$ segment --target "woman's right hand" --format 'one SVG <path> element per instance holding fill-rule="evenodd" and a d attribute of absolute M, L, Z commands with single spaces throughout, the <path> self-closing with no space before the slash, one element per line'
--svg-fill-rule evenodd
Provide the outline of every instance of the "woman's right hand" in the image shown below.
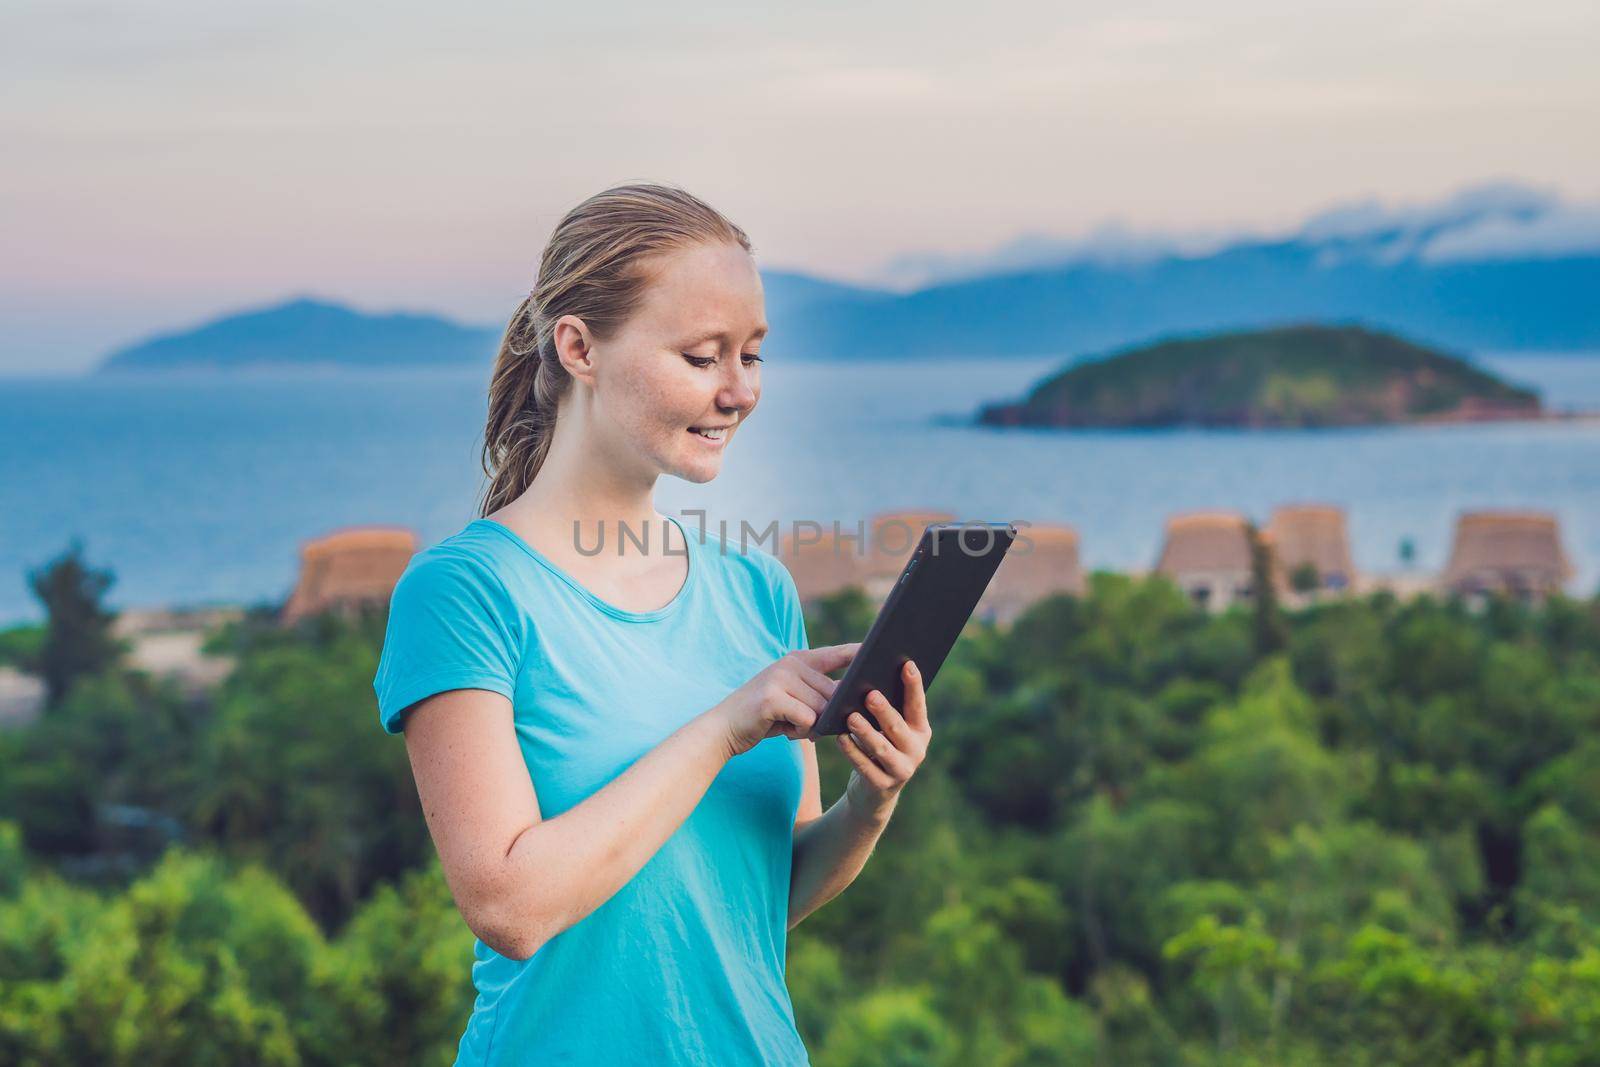
<path fill-rule="evenodd" d="M 764 739 L 781 734 L 795 740 L 804 737 L 826 705 L 838 683 L 826 675 L 849 664 L 862 643 L 852 643 L 793 650 L 767 666 L 711 710 L 725 728 L 729 757 L 745 752 Z"/>

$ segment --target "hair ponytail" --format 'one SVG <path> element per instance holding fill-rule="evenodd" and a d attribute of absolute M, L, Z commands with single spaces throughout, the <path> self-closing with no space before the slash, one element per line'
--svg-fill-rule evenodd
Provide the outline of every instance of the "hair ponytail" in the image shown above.
<path fill-rule="evenodd" d="M 531 484 L 549 452 L 561 399 L 570 391 L 572 379 L 554 350 L 553 324 L 564 315 L 577 315 L 597 340 L 611 337 L 638 305 L 649 279 L 637 268 L 641 259 L 698 242 L 727 241 L 752 251 L 746 233 L 703 201 L 676 187 L 654 183 L 616 186 L 588 198 L 568 212 L 556 226 L 541 256 L 538 283 L 513 313 L 501 341 L 488 392 L 488 414 L 482 449 L 482 464 L 488 483 L 479 506 L 483 517 L 517 499 Z"/>

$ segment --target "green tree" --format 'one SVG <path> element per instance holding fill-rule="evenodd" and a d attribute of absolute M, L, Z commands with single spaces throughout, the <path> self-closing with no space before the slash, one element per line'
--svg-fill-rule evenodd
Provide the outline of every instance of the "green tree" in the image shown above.
<path fill-rule="evenodd" d="M 30 851 L 57 858 L 99 855 L 110 868 L 151 862 L 181 830 L 181 819 L 194 785 L 196 740 L 203 728 L 204 708 L 183 698 L 172 682 L 156 682 L 134 673 L 113 669 L 80 679 L 57 708 L 0 749 L 11 751 L 7 773 L 0 777 L 0 808 L 20 824 Z"/>
<path fill-rule="evenodd" d="M 331 619 L 320 620 L 315 642 L 273 635 L 244 650 L 236 667 L 215 696 L 215 710 L 199 745 L 194 804 L 188 818 L 201 834 L 219 843 L 234 859 L 274 865 L 325 929 L 337 928 L 376 885 L 423 865 L 432 851 L 403 744 L 379 731 L 371 686 L 379 652 L 362 628 Z"/>
<path fill-rule="evenodd" d="M 956 1037 L 932 1005 L 930 992 L 924 988 L 914 989 L 893 988 L 875 991 L 850 1004 L 833 1024 L 826 1042 L 813 1058 L 817 1067 L 951 1067 L 969 1062 L 958 1058 Z"/>
<path fill-rule="evenodd" d="M 1290 572 L 1290 585 L 1293 590 L 1302 594 L 1314 592 L 1321 587 L 1321 577 L 1314 563 L 1305 560 Z"/>
<path fill-rule="evenodd" d="M 1255 647 L 1258 655 L 1265 656 L 1281 651 L 1287 643 L 1288 632 L 1278 601 L 1273 550 L 1270 544 L 1254 523 L 1247 523 L 1250 556 L 1252 601 L 1251 610 L 1254 625 Z"/>
<path fill-rule="evenodd" d="M 288 1009 L 252 989 L 252 976 L 229 937 L 216 931 L 254 902 L 228 899 L 222 874 L 214 865 L 175 853 L 165 863 L 93 916 L 87 931 L 63 951 L 60 979 L 31 999 L 33 1047 L 23 1059 L 44 1064 L 174 1065 L 251 1063 L 293 1066 L 301 1062 Z M 292 939 L 277 938 L 274 952 L 292 951 Z"/>
<path fill-rule="evenodd" d="M 28 583 L 47 613 L 46 632 L 33 667 L 46 683 L 46 707 L 58 706 L 77 679 L 96 674 L 115 663 L 124 648 L 111 631 L 116 616 L 102 607 L 101 600 L 116 580 L 111 571 L 91 569 L 84 560 L 82 542 L 75 538 L 60 556 L 28 573 Z"/>
<path fill-rule="evenodd" d="M 36 670 L 46 634 L 45 626 L 37 624 L 23 624 L 0 630 L 0 665 L 11 665 L 24 670 Z"/>
<path fill-rule="evenodd" d="M 441 868 L 436 861 L 402 877 L 397 884 L 384 884 L 365 902 L 336 941 L 349 1006 L 318 1043 L 333 1055 L 329 1062 L 389 1064 L 447 1064 L 452 1061 L 476 996 L 470 974 L 475 939 L 456 910 Z"/>

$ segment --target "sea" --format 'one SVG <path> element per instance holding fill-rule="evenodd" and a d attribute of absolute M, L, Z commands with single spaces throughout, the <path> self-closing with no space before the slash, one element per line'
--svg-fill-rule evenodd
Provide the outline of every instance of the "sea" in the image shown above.
<path fill-rule="evenodd" d="M 1388 573 L 1435 571 L 1446 564 L 1455 516 L 1467 509 L 1517 507 L 1553 511 L 1577 574 L 1568 591 L 1592 596 L 1600 579 L 1600 419 L 1293 431 L 1194 430 L 1082 431 L 978 427 L 969 418 L 983 402 L 1013 398 L 1069 360 L 1059 358 L 764 364 L 762 400 L 730 445 L 719 477 L 700 485 L 665 476 L 657 486 L 657 509 L 739 533 L 813 522 L 850 531 L 863 519 L 890 509 L 933 509 L 970 519 L 1073 524 L 1088 569 L 1142 570 L 1154 566 L 1168 514 L 1197 509 L 1236 509 L 1263 523 L 1280 503 L 1327 502 L 1345 508 L 1357 568 Z M 306 371 L 0 379 L 0 626 L 43 618 L 28 575 L 79 542 L 87 564 L 114 577 L 104 602 L 113 609 L 277 602 L 293 588 L 302 544 L 344 526 L 374 524 L 408 526 L 426 546 L 470 522 L 483 486 L 479 455 L 488 377 L 486 369 L 371 373 Z M 1552 409 L 1600 411 L 1600 352 L 1555 354 L 1485 353 L 1475 360 L 1508 379 L 1537 387 Z"/>

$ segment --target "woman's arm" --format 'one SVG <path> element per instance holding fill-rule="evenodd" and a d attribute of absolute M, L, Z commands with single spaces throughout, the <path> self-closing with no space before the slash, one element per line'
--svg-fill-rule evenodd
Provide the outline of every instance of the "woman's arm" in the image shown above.
<path fill-rule="evenodd" d="M 901 667 L 905 688 L 905 715 L 888 703 L 881 692 L 873 689 L 866 701 L 882 730 L 857 713 L 850 715 L 847 732 L 836 739 L 854 768 L 843 797 L 820 817 L 820 780 L 813 743 L 804 744 L 805 777 L 795 826 L 788 928 L 841 892 L 863 869 L 893 812 L 901 790 L 923 762 L 932 736 L 923 684 L 915 663 L 908 661 Z"/>
<path fill-rule="evenodd" d="M 895 807 L 892 800 L 883 808 L 862 812 L 853 805 L 848 791 L 823 814 L 807 818 L 808 811 L 820 809 L 820 785 L 814 742 L 802 742 L 805 749 L 806 777 L 801 808 L 801 821 L 797 820 L 794 836 L 789 908 L 787 924 L 790 929 L 848 887 L 864 868 Z"/>
<path fill-rule="evenodd" d="M 501 694 L 479 689 L 455 689 L 432 696 L 411 709 L 404 734 L 425 817 L 458 909 L 475 935 L 504 956 L 520 960 L 600 906 L 632 878 L 686 820 L 731 755 L 727 728 L 709 713 L 697 716 L 648 752 L 596 793 L 554 818 L 544 819 L 514 731 L 511 702 Z"/>
<path fill-rule="evenodd" d="M 847 665 L 859 643 L 798 650 L 779 658 L 711 709 L 690 720 L 591 796 L 554 818 L 544 820 L 515 734 L 511 701 L 499 692 L 469 688 L 446 690 L 416 703 L 405 722 L 404 735 L 425 817 L 458 909 L 476 936 L 505 956 L 526 960 L 544 943 L 591 913 L 627 883 L 688 817 L 728 760 L 770 736 L 796 737 L 811 727 L 832 683 L 825 672 Z"/>

